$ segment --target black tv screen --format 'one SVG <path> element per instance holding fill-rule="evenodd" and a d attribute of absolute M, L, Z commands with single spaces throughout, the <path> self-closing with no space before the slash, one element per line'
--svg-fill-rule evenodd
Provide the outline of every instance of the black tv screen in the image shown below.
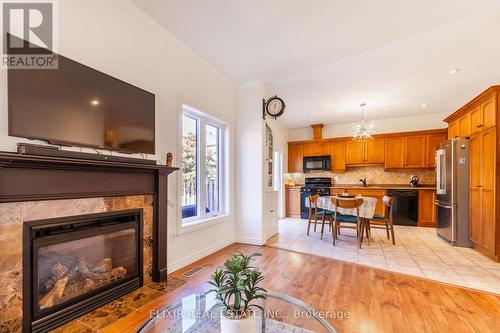
<path fill-rule="evenodd" d="M 54 144 L 98 148 L 133 153 L 155 153 L 155 95 L 67 58 L 58 55 L 58 69 L 8 69 L 8 80 L 9 135 L 19 137 L 44 140 Z"/>

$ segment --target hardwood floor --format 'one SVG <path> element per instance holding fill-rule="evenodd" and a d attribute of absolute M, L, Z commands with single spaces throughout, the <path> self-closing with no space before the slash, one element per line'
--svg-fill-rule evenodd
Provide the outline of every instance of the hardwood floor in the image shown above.
<path fill-rule="evenodd" d="M 226 258 L 236 250 L 247 252 L 260 252 L 264 255 L 257 259 L 256 265 L 261 268 L 265 276 L 264 286 L 268 289 L 293 296 L 309 304 L 319 311 L 350 311 L 350 318 L 341 320 L 330 319 L 331 323 L 341 332 L 498 332 L 498 324 L 500 320 L 500 296 L 439 283 L 416 277 L 374 269 L 326 258 L 267 247 L 233 244 L 171 275 L 171 277 L 182 277 L 182 273 L 193 266 L 202 266 L 206 269 L 188 280 L 186 284 L 170 293 L 160 297 L 107 328 L 103 332 L 133 332 L 150 316 L 150 311 L 158 308 L 191 293 L 207 290 L 206 281 L 216 267 L 222 265 Z"/>

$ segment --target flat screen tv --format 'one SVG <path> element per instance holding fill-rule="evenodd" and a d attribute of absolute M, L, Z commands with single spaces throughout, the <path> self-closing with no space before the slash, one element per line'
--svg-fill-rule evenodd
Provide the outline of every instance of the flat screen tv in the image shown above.
<path fill-rule="evenodd" d="M 24 138 L 45 140 L 52 144 L 106 149 L 130 153 L 155 153 L 155 95 L 151 93 L 72 60 L 58 55 L 58 69 L 8 69 L 8 80 L 9 135 Z"/>

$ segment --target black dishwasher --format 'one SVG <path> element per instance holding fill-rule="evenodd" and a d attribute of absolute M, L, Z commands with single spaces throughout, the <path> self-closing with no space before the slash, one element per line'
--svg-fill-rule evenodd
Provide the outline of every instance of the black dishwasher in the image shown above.
<path fill-rule="evenodd" d="M 394 216 L 394 224 L 398 225 L 417 226 L 418 220 L 418 190 L 388 190 L 388 196 L 393 198 L 394 206 L 393 210 Z"/>

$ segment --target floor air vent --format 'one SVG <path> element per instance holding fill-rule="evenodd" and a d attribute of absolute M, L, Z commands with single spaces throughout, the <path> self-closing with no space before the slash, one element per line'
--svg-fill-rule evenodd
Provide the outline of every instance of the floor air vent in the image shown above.
<path fill-rule="evenodd" d="M 205 269 L 202 267 L 197 266 L 190 269 L 184 273 L 183 272 L 183 276 L 189 278 L 197 274 L 203 270 Z"/>

